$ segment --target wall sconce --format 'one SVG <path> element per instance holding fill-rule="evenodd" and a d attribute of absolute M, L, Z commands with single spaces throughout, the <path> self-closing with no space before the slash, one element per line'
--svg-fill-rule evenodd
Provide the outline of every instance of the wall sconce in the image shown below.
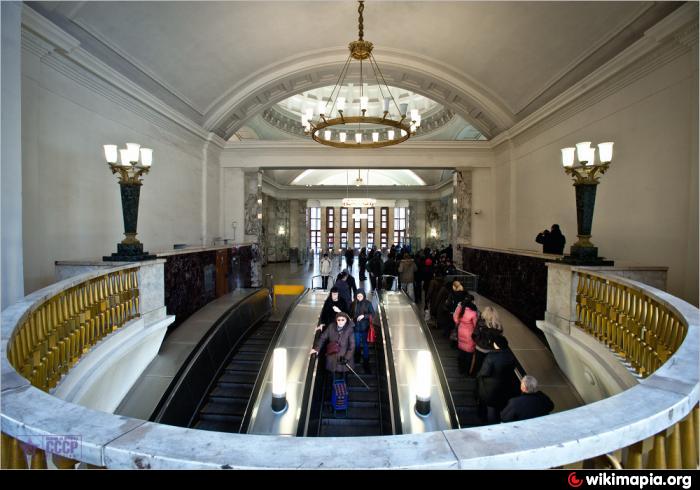
<path fill-rule="evenodd" d="M 257 215 L 257 219 L 261 220 L 263 216 L 262 213 L 258 213 Z"/>
<path fill-rule="evenodd" d="M 285 348 L 276 348 L 273 352 L 273 368 L 272 391 L 272 398 L 271 407 L 273 412 L 277 414 L 283 413 L 287 410 L 288 406 L 286 398 L 287 370 L 287 352 Z"/>
<path fill-rule="evenodd" d="M 433 238 L 436 238 L 437 236 L 437 232 L 436 228 L 431 228 L 430 236 Z"/>
<path fill-rule="evenodd" d="M 279 236 L 283 236 L 285 234 L 285 230 L 284 226 L 279 226 L 278 230 L 278 234 Z"/>
<path fill-rule="evenodd" d="M 614 142 L 606 142 L 598 144 L 600 163 L 595 164 L 595 148 L 591 148 L 591 142 L 580 142 L 574 147 L 565 148 L 561 149 L 562 161 L 565 173 L 573 177 L 576 199 L 578 241 L 571 246 L 571 255 L 564 258 L 565 262 L 586 265 L 613 265 L 613 261 L 605 260 L 598 257 L 598 249 L 590 242 L 597 186 L 600 182 L 600 178 L 608 169 L 612 159 Z M 578 157 L 579 164 L 575 165 L 575 156 Z"/>
<path fill-rule="evenodd" d="M 125 240 L 117 244 L 117 252 L 109 256 L 103 256 L 104 261 L 139 261 L 156 259 L 156 256 L 143 251 L 143 244 L 136 238 L 140 189 L 142 185 L 141 176 L 148 173 L 152 164 L 153 150 L 148 148 L 141 148 L 140 144 L 134 143 L 126 143 L 126 149 L 118 150 L 117 145 L 104 145 L 104 154 L 109 167 L 113 174 L 119 174 L 119 183 L 120 187 Z M 119 155 L 121 162 L 117 162 Z"/>
<path fill-rule="evenodd" d="M 432 357 L 429 351 L 422 350 L 418 352 L 416 371 L 416 398 L 415 411 L 418 416 L 423 417 L 427 417 L 430 413 L 430 399 L 432 379 Z"/>

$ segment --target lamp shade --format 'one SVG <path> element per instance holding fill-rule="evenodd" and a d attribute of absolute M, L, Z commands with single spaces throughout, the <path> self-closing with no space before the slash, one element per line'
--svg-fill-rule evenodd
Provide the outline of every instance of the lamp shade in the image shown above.
<path fill-rule="evenodd" d="M 562 157 L 562 162 L 563 166 L 567 167 L 571 167 L 574 163 L 575 153 L 576 149 L 573 147 L 570 147 L 561 149 Z"/>
<path fill-rule="evenodd" d="M 336 106 L 337 104 L 337 109 L 340 113 L 341 112 L 345 111 L 345 104 L 346 98 L 344 97 L 337 97 Z"/>
<path fill-rule="evenodd" d="M 149 148 L 141 148 L 140 150 L 141 158 L 141 162 L 142 166 L 147 167 L 151 167 L 152 163 L 153 150 Z"/>
<path fill-rule="evenodd" d="M 389 97 L 385 97 L 383 100 L 383 111 L 386 113 L 390 112 L 389 111 L 390 103 L 391 99 Z"/>
<path fill-rule="evenodd" d="M 325 132 L 324 130 L 324 138 L 327 140 L 331 140 L 332 136 L 332 132 L 330 130 L 326 130 Z"/>
<path fill-rule="evenodd" d="M 589 156 L 589 149 L 592 142 L 581 142 L 576 144 L 577 155 L 579 162 L 586 162 Z"/>
<path fill-rule="evenodd" d="M 372 134 L 372 138 L 373 142 L 378 142 L 379 140 L 379 133 L 377 132 L 373 132 Z"/>
<path fill-rule="evenodd" d="M 138 162 L 139 158 L 139 150 L 141 145 L 136 143 L 126 143 L 128 153 L 129 161 L 130 162 Z"/>
<path fill-rule="evenodd" d="M 130 157 L 128 149 L 121 149 L 119 150 L 121 162 L 122 167 L 123 166 L 130 166 L 131 164 Z"/>
<path fill-rule="evenodd" d="M 361 111 L 365 111 L 368 110 L 368 97 L 366 96 L 361 96 L 360 99 L 360 107 Z"/>
<path fill-rule="evenodd" d="M 399 107 L 402 116 L 407 114 L 408 106 L 408 104 L 406 103 L 402 103 Z"/>
<path fill-rule="evenodd" d="M 356 143 L 360 144 L 362 141 L 362 133 L 357 132 L 356 134 L 355 132 L 355 137 Z"/>
<path fill-rule="evenodd" d="M 416 375 L 415 384 L 416 400 L 424 402 L 430 400 L 432 379 L 432 357 L 430 352 L 426 350 L 422 350 L 417 353 Z"/>
<path fill-rule="evenodd" d="M 600 161 L 603 163 L 607 163 L 611 162 L 613 153 L 613 148 L 614 142 L 606 142 L 598 144 Z"/>
<path fill-rule="evenodd" d="M 421 115 L 419 114 L 417 114 L 414 120 L 415 122 L 416 127 L 419 128 L 421 125 Z"/>
<path fill-rule="evenodd" d="M 318 101 L 317 106 L 317 112 L 319 115 L 324 114 L 325 116 L 325 105 L 323 101 Z"/>
<path fill-rule="evenodd" d="M 118 149 L 117 145 L 104 145 L 104 150 L 105 158 L 108 163 L 117 164 L 119 155 L 118 153 Z"/>
<path fill-rule="evenodd" d="M 389 130 L 387 133 L 388 138 L 389 140 L 393 140 L 395 136 L 395 131 L 393 130 Z"/>
<path fill-rule="evenodd" d="M 339 134 L 340 142 L 345 144 L 347 136 L 346 132 L 340 132 Z"/>
<path fill-rule="evenodd" d="M 586 164 L 587 166 L 591 166 L 595 165 L 595 149 L 596 148 L 593 147 L 589 148 L 588 157 L 586 161 L 587 162 Z"/>
<path fill-rule="evenodd" d="M 411 115 L 411 120 L 415 122 L 417 119 L 418 115 L 418 111 L 417 109 L 413 109 L 410 111 Z"/>

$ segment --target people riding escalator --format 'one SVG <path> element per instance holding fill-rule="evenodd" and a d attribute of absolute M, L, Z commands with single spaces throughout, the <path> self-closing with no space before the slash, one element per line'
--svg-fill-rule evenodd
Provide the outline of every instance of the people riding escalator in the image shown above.
<path fill-rule="evenodd" d="M 325 346 L 325 369 L 336 377 L 338 375 L 344 376 L 348 370 L 348 366 L 354 369 L 354 353 L 355 349 L 354 324 L 347 313 L 341 312 L 336 314 L 335 318 L 328 326 L 319 337 L 310 353 L 313 354 L 319 354 Z"/>

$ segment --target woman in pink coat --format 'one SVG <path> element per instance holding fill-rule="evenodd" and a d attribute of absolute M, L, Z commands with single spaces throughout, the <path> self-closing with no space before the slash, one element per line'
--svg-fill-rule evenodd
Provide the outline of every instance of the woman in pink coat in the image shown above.
<path fill-rule="evenodd" d="M 467 298 L 457 306 L 453 315 L 453 319 L 457 329 L 458 347 L 459 352 L 458 357 L 458 367 L 460 374 L 469 376 L 475 374 L 471 372 L 473 358 L 476 346 L 472 336 L 476 326 L 478 318 L 478 314 L 469 306 L 473 306 L 472 302 Z"/>

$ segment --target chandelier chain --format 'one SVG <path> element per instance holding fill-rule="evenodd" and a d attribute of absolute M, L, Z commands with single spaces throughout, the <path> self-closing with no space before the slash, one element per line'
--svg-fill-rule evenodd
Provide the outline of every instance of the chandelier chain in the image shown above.
<path fill-rule="evenodd" d="M 381 77 L 383 82 L 387 87 L 388 90 L 388 85 L 382 72 L 374 57 L 374 55 L 370 53 L 370 60 L 373 61 Z M 400 109 L 390 90 L 389 89 L 389 93 L 399 115 L 399 116 L 403 116 L 400 111 Z"/>
<path fill-rule="evenodd" d="M 360 4 L 358 8 L 359 18 L 359 40 L 362 41 L 363 39 L 363 21 L 364 1 L 362 0 L 358 2 Z"/>
<path fill-rule="evenodd" d="M 327 110 L 328 103 L 332 101 L 333 103 L 330 110 L 327 114 L 328 115 L 332 114 L 336 104 L 338 96 L 340 96 L 340 92 L 351 60 L 352 58 L 352 54 L 350 54 L 347 59 L 341 71 L 337 82 L 332 91 L 329 99 L 326 103 L 326 108 Z M 338 92 L 335 99 L 333 99 L 333 94 L 337 86 Z"/>

